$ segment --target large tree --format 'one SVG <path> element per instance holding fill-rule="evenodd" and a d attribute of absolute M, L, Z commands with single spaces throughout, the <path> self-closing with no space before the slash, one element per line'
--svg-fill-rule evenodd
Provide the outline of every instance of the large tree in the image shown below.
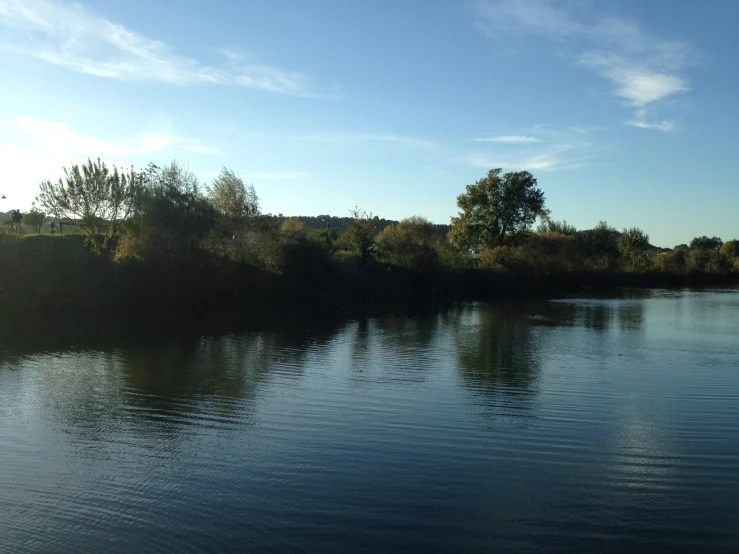
<path fill-rule="evenodd" d="M 702 237 L 697 237 L 691 240 L 690 245 L 690 250 L 719 250 L 723 244 L 723 240 L 718 237 L 714 237 L 700 236 Z"/>
<path fill-rule="evenodd" d="M 489 248 L 518 242 L 530 229 L 538 216 L 546 214 L 544 192 L 537 185 L 537 181 L 529 171 L 507 173 L 501 177 L 501 169 L 493 169 L 488 172 L 487 176 L 466 187 L 466 192 L 457 198 L 457 204 L 460 209 L 459 215 L 451 220 L 452 228 L 448 236 L 450 242 L 456 247 L 462 249 L 482 247 Z"/>
<path fill-rule="evenodd" d="M 127 222 L 127 232 L 120 242 L 116 254 L 119 259 L 132 258 L 164 260 L 189 257 L 199 248 L 202 242 L 216 226 L 217 212 L 208 200 L 199 193 L 200 185 L 195 175 L 186 168 L 174 161 L 162 167 L 150 164 L 144 172 L 144 186 L 137 198 L 135 215 Z"/>
<path fill-rule="evenodd" d="M 258 198 L 253 185 L 246 185 L 242 178 L 231 170 L 224 167 L 218 177 L 214 180 L 209 194 L 211 201 L 218 211 L 226 217 L 235 221 L 242 221 L 259 215 L 259 207 Z"/>
<path fill-rule="evenodd" d="M 263 244 L 272 243 L 273 228 L 261 219 L 257 194 L 252 184 L 247 185 L 240 176 L 233 171 L 224 167 L 219 175 L 213 182 L 209 192 L 210 201 L 220 215 L 219 227 L 221 235 L 231 241 L 227 249 L 233 257 L 244 260 L 249 256 L 249 252 L 262 249 Z"/>
<path fill-rule="evenodd" d="M 38 205 L 48 213 L 58 218 L 76 221 L 80 228 L 97 247 L 106 249 L 111 241 L 117 237 L 124 222 L 133 213 L 142 189 L 143 175 L 132 170 L 120 171 L 114 166 L 111 171 L 100 159 L 94 162 L 88 159 L 87 163 L 81 165 L 73 164 L 70 169 L 64 168 L 64 178 L 55 182 L 45 181 L 40 184 L 40 190 L 37 200 Z"/>

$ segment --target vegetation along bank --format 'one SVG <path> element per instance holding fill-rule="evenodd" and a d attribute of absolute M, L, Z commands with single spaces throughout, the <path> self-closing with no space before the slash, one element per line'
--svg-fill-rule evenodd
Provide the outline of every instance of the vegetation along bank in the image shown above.
<path fill-rule="evenodd" d="M 603 221 L 593 229 L 581 230 L 552 218 L 536 179 L 527 171 L 504 174 L 497 168 L 470 186 L 457 199 L 459 213 L 448 226 L 433 224 L 418 215 L 395 223 L 354 208 L 348 218 L 275 216 L 261 213 L 256 190 L 227 168 L 209 185 L 201 184 L 193 173 L 174 162 L 162 168 L 152 164 L 142 171 L 111 169 L 102 160 L 91 161 L 65 169 L 62 179 L 42 182 L 34 208 L 23 216 L 22 234 L 17 238 L 7 213 L 0 237 L 0 305 L 10 311 L 109 310 L 113 313 L 179 309 L 202 312 L 310 304 L 338 310 L 368 304 L 492 298 L 511 295 L 558 294 L 586 287 L 639 286 L 695 286 L 733 284 L 739 275 L 739 241 L 704 236 L 670 249 L 651 246 L 648 235 L 639 228 L 617 230 Z M 49 234 L 51 221 L 64 224 L 65 234 Z"/>

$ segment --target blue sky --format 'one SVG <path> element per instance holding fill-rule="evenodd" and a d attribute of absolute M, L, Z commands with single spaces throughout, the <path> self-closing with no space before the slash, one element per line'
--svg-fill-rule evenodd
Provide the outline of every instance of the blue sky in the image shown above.
<path fill-rule="evenodd" d="M 638 226 L 649 232 L 653 243 L 672 246 L 700 234 L 739 238 L 739 155 L 739 33 L 739 2 L 558 0 L 415 0 L 366 2 L 339 0 L 160 0 L 81 0 L 0 0 L 0 149 L 2 153 L 4 208 L 29 208 L 41 180 L 59 178 L 62 167 L 91 156 L 124 166 L 181 160 L 207 182 L 225 165 L 255 184 L 265 213 L 346 215 L 355 205 L 394 220 L 416 214 L 444 224 L 456 213 L 456 196 L 491 168 L 532 171 L 543 188 L 554 217 L 587 229 L 602 219 L 619 228 Z"/>

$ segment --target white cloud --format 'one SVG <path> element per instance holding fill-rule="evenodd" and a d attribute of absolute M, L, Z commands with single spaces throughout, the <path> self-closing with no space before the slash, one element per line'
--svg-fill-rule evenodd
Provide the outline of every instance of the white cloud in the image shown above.
<path fill-rule="evenodd" d="M 317 97 L 336 97 L 340 94 L 335 91 L 326 92 L 318 89 L 312 79 L 304 73 L 285 70 L 278 67 L 253 61 L 247 62 L 242 54 L 228 50 L 221 51 L 227 59 L 226 65 L 213 66 L 176 53 L 169 45 L 142 35 L 94 14 L 78 4 L 69 4 L 54 0 L 0 0 L 0 25 L 19 32 L 15 34 L 16 42 L 11 45 L 23 52 L 43 60 L 81 73 L 120 80 L 162 83 L 182 86 L 200 84 L 214 84 L 233 85 L 298 96 Z M 10 39 L 10 33 L 4 33 L 6 46 Z"/>
<path fill-rule="evenodd" d="M 498 136 L 488 137 L 473 139 L 474 142 L 482 142 L 505 143 L 509 144 L 532 143 L 539 143 L 542 141 L 535 137 L 529 136 L 513 135 L 508 136 Z"/>
<path fill-rule="evenodd" d="M 478 26 L 495 36 L 528 31 L 571 44 L 581 51 L 575 57 L 580 65 L 594 71 L 615 85 L 614 93 L 625 100 L 627 105 L 639 109 L 664 99 L 691 90 L 688 82 L 679 72 L 699 57 L 696 51 L 685 41 L 666 39 L 643 29 L 633 20 L 621 17 L 603 16 L 588 19 L 585 12 L 589 3 L 569 4 L 571 11 L 565 11 L 560 3 L 556 4 L 548 0 L 478 0 L 476 5 L 479 16 Z M 636 118 L 627 123 L 638 127 L 668 130 L 674 128 L 663 123 L 649 124 Z M 573 7 L 580 8 L 580 13 L 573 11 Z"/>
<path fill-rule="evenodd" d="M 66 123 L 17 115 L 12 121 L 16 131 L 32 139 L 35 150 L 46 153 L 55 153 L 73 157 L 87 157 L 126 158 L 156 153 L 175 146 L 184 150 L 209 155 L 220 156 L 224 153 L 217 148 L 195 143 L 183 142 L 181 138 L 165 130 L 151 131 L 132 137 L 123 138 L 113 141 L 100 139 L 70 130 Z"/>
<path fill-rule="evenodd" d="M 37 149 L 46 152 L 60 153 L 75 156 L 81 155 L 95 157 L 117 157 L 121 158 L 154 153 L 175 145 L 179 142 L 179 138 L 167 132 L 148 132 L 133 138 L 114 141 L 103 140 L 81 134 L 71 131 L 65 123 L 20 116 L 16 116 L 13 121 L 17 130 L 24 135 L 31 137 L 34 141 Z"/>
<path fill-rule="evenodd" d="M 186 150 L 207 155 L 222 156 L 223 152 L 218 148 L 201 145 L 193 144 L 180 144 L 179 148 Z"/>
<path fill-rule="evenodd" d="M 656 71 L 647 70 L 620 56 L 610 55 L 588 52 L 580 56 L 580 63 L 595 70 L 602 76 L 611 80 L 617 87 L 616 94 L 626 100 L 629 105 L 639 108 L 677 93 L 687 92 L 689 88 L 686 81 L 680 77 Z"/>

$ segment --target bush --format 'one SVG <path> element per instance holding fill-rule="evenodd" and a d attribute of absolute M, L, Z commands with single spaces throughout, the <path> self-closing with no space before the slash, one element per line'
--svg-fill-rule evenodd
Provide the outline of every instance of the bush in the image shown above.
<path fill-rule="evenodd" d="M 555 232 L 551 233 L 532 235 L 525 244 L 517 247 L 500 247 L 483 252 L 480 262 L 480 266 L 517 273 L 536 275 L 550 275 L 573 272 L 582 268 L 586 255 L 587 249 L 576 237 Z"/>
<path fill-rule="evenodd" d="M 371 215 L 358 209 L 351 211 L 353 220 L 349 225 L 346 232 L 339 238 L 339 246 L 353 255 L 358 258 L 361 264 L 367 263 L 374 249 L 376 236 L 376 227 Z"/>
<path fill-rule="evenodd" d="M 431 270 L 436 268 L 440 265 L 438 248 L 442 241 L 442 237 L 437 232 L 435 226 L 423 218 L 419 217 L 412 217 L 402 221 L 396 225 L 392 225 L 384 229 L 377 238 L 377 244 L 380 256 L 387 262 L 419 270 Z"/>
<path fill-rule="evenodd" d="M 688 256 L 687 263 L 687 267 L 690 271 L 699 272 L 715 273 L 722 274 L 728 272 L 732 267 L 732 263 L 730 259 L 725 256 L 720 252 L 716 250 L 691 250 Z"/>
<path fill-rule="evenodd" d="M 661 271 L 671 273 L 683 273 L 687 268 L 687 263 L 688 251 L 683 249 L 679 249 L 669 253 L 661 253 L 656 256 L 653 261 L 655 268 Z"/>

